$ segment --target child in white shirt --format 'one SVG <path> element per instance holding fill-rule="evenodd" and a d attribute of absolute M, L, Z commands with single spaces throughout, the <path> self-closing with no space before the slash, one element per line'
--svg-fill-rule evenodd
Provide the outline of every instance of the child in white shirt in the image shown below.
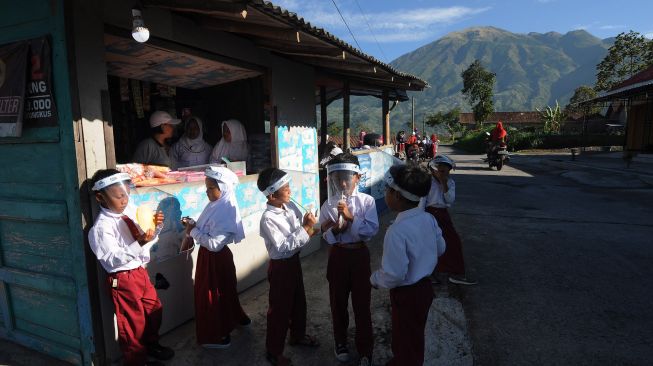
<path fill-rule="evenodd" d="M 349 318 L 348 304 L 350 293 L 356 324 L 355 341 L 360 364 L 365 365 L 371 364 L 374 341 L 373 337 L 370 306 L 371 298 L 371 287 L 369 279 L 371 273 L 370 264 L 370 254 L 366 244 L 378 232 L 379 224 L 374 197 L 358 191 L 360 169 L 358 159 L 355 155 L 344 153 L 335 157 L 327 163 L 329 200 L 323 204 L 320 214 L 320 222 L 324 238 L 330 247 L 327 274 L 334 340 L 334 352 L 339 362 L 348 362 L 350 358 L 347 337 Z"/>
<path fill-rule="evenodd" d="M 263 238 L 270 257 L 268 272 L 269 290 L 269 307 L 267 315 L 266 348 L 266 358 L 273 365 L 290 365 L 291 361 L 283 355 L 286 334 L 290 328 L 289 344 L 313 347 L 319 346 L 319 342 L 312 336 L 306 334 L 306 303 L 301 264 L 299 256 L 300 249 L 308 243 L 317 219 L 309 211 L 303 216 L 295 204 L 290 202 L 290 176 L 284 171 L 274 168 L 268 168 L 259 173 L 257 184 L 258 188 L 268 199 L 267 208 L 262 215 L 260 223 L 260 234 Z"/>
<path fill-rule="evenodd" d="M 91 179 L 92 189 L 100 206 L 100 212 L 88 234 L 90 247 L 107 273 L 107 282 L 114 305 L 118 329 L 118 340 L 123 356 L 123 364 L 141 366 L 146 364 L 148 355 L 161 360 L 170 360 L 174 355 L 174 351 L 159 344 L 159 330 L 162 318 L 162 306 L 157 293 L 151 282 L 147 271 L 143 266 L 149 262 L 152 242 L 156 237 L 153 229 L 144 232 L 127 212 L 132 211 L 129 206 L 130 176 L 113 169 L 104 169 L 96 172 Z M 161 225 L 164 219 L 163 214 L 159 212 L 155 217 L 155 225 Z"/>
<path fill-rule="evenodd" d="M 208 167 L 205 172 L 206 192 L 209 202 L 200 215 L 196 223 L 185 219 L 186 234 L 193 238 L 200 246 L 196 266 L 194 288 L 196 335 L 197 343 L 206 348 L 227 348 L 230 344 L 230 332 L 238 325 L 246 326 L 252 323 L 242 308 L 238 297 L 236 272 L 232 253 L 227 244 L 241 242 L 245 236 L 235 195 L 235 189 L 239 181 L 235 173 L 225 167 Z"/>
<path fill-rule="evenodd" d="M 450 171 L 455 167 L 455 163 L 452 159 L 445 155 L 438 155 L 428 163 L 429 169 L 432 175 L 430 191 L 426 199 L 426 211 L 432 214 L 436 219 L 442 231 L 447 247 L 445 252 L 438 260 L 438 265 L 433 274 L 433 281 L 438 284 L 436 272 L 449 274 L 448 281 L 455 284 L 468 285 L 475 285 L 477 282 L 467 278 L 465 274 L 465 267 L 461 240 L 453 224 L 448 210 L 455 201 L 455 182 L 450 176 Z"/>
<path fill-rule="evenodd" d="M 373 287 L 389 288 L 392 310 L 392 345 L 393 357 L 386 365 L 422 365 L 424 360 L 424 331 L 433 295 L 433 291 L 429 277 L 437 263 L 438 256 L 444 252 L 445 244 L 440 230 L 434 218 L 419 205 L 420 199 L 428 194 L 430 183 L 430 176 L 424 169 L 417 166 L 395 165 L 385 174 L 384 180 L 386 184 L 385 202 L 392 211 L 399 212 L 394 222 L 386 231 L 381 268 L 373 273 L 370 279 Z"/>

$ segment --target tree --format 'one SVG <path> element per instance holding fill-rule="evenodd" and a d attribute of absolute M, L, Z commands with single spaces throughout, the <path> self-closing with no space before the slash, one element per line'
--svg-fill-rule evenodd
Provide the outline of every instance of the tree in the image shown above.
<path fill-rule="evenodd" d="M 461 111 L 459 107 L 457 107 L 447 112 L 442 112 L 440 111 L 426 116 L 425 123 L 430 126 L 433 127 L 437 125 L 443 125 L 448 130 L 453 140 L 455 133 L 460 131 L 461 127 L 464 128 L 459 121 Z"/>
<path fill-rule="evenodd" d="M 559 105 L 558 101 L 556 99 L 556 105 L 554 109 L 548 105 L 544 111 L 536 108 L 540 114 L 541 118 L 544 122 L 544 132 L 549 133 L 559 133 L 562 121 L 565 116 Z"/>
<path fill-rule="evenodd" d="M 327 127 L 328 135 L 333 136 L 337 136 L 342 135 L 343 128 L 341 123 L 338 121 L 332 121 L 328 122 Z"/>
<path fill-rule="evenodd" d="M 613 45 L 609 48 L 608 53 L 605 57 L 597 66 L 597 80 L 595 88 L 598 91 L 606 91 L 640 71 L 653 64 L 653 41 L 647 39 L 639 33 L 631 30 L 629 33 L 622 32 L 617 36 Z"/>
<path fill-rule="evenodd" d="M 463 87 L 462 92 L 473 107 L 474 118 L 476 122 L 482 124 L 490 115 L 494 111 L 493 102 L 493 90 L 496 78 L 496 74 L 488 71 L 482 66 L 479 60 L 475 60 L 466 70 L 461 73 L 463 80 Z"/>
<path fill-rule="evenodd" d="M 586 85 L 582 85 L 575 89 L 574 94 L 571 98 L 568 105 L 565 108 L 564 112 L 568 115 L 576 113 L 587 115 L 591 115 L 595 114 L 599 112 L 600 108 L 594 105 L 581 105 L 580 103 L 596 98 L 598 94 L 595 89 Z"/>

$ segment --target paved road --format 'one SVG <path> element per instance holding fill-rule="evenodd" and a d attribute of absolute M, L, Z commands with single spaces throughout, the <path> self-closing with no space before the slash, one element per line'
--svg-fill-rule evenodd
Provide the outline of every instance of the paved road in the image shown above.
<path fill-rule="evenodd" d="M 542 158 L 517 156 L 502 172 L 489 171 L 477 155 L 453 155 L 459 163 L 455 176 L 457 187 L 457 202 L 453 214 L 454 221 L 463 238 L 468 274 L 481 282 L 478 286 L 465 288 L 461 293 L 473 345 L 475 365 L 649 365 L 653 356 L 653 190 L 630 175 L 580 168 L 570 170 L 542 164 Z"/>

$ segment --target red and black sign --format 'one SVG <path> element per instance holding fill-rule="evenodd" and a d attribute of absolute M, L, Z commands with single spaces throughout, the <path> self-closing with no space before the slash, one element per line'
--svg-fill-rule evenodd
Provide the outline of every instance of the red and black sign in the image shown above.
<path fill-rule="evenodd" d="M 52 69 L 51 56 L 51 48 L 48 38 L 44 37 L 38 39 L 34 39 L 28 42 L 30 46 L 27 81 L 25 94 L 24 126 L 28 128 L 57 126 L 57 110 L 53 93 Z"/>
<path fill-rule="evenodd" d="M 0 137 L 21 137 L 23 126 L 28 128 L 57 126 L 57 111 L 53 94 L 51 51 L 48 37 L 43 37 L 37 39 L 12 43 L 0 46 Z"/>
<path fill-rule="evenodd" d="M 25 42 L 18 42 L 7 45 L 0 46 L 0 137 L 21 135 L 22 127 L 26 74 L 26 62 L 28 51 L 28 44 Z"/>

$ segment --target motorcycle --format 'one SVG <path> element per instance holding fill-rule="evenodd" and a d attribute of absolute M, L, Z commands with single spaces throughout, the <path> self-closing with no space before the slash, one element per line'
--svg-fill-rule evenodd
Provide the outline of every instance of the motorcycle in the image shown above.
<path fill-rule="evenodd" d="M 507 144 L 504 142 L 497 143 L 495 142 L 489 141 L 489 137 L 488 140 L 487 158 L 486 160 L 490 169 L 492 169 L 492 167 L 496 167 L 498 172 L 502 169 L 505 163 L 509 162 L 509 154 L 507 150 Z"/>

